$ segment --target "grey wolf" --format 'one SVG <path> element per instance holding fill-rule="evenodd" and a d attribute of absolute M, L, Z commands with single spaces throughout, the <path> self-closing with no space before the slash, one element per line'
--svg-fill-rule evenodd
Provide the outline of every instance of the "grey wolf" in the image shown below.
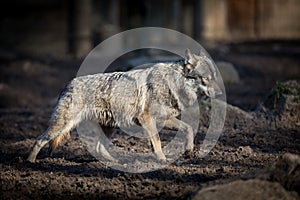
<path fill-rule="evenodd" d="M 28 158 L 28 161 L 34 162 L 39 151 L 48 143 L 50 143 L 49 149 L 51 153 L 64 138 L 68 137 L 71 130 L 83 120 L 89 120 L 94 121 L 99 124 L 105 133 L 100 134 L 97 150 L 104 157 L 109 160 L 114 160 L 107 150 L 107 145 L 108 139 L 114 127 L 129 127 L 135 125 L 140 125 L 148 136 L 153 147 L 154 153 L 158 160 L 165 161 L 166 158 L 162 150 L 161 144 L 156 125 L 158 120 L 163 119 L 164 123 L 164 127 L 176 130 L 180 129 L 186 134 L 185 151 L 193 151 L 194 145 L 194 134 L 190 125 L 177 118 L 185 107 L 191 105 L 197 100 L 197 96 L 203 94 L 213 98 L 222 93 L 216 81 L 217 72 L 210 59 L 205 56 L 201 53 L 197 55 L 191 53 L 190 50 L 186 50 L 186 58 L 176 62 L 171 62 L 150 64 L 146 64 L 146 68 L 125 72 L 101 73 L 74 78 L 65 88 L 61 93 L 50 120 L 50 124 L 45 133 L 38 138 Z M 163 118 L 155 115 L 160 112 L 153 112 L 151 106 L 155 104 L 163 106 L 165 113 Z"/>

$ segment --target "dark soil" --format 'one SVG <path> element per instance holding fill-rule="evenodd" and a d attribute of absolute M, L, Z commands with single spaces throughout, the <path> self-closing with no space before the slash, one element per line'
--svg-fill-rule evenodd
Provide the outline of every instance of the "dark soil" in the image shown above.
<path fill-rule="evenodd" d="M 236 66 L 241 78 L 241 83 L 226 85 L 228 103 L 243 109 L 248 112 L 241 111 L 236 107 L 229 106 L 224 131 L 213 150 L 204 158 L 199 158 L 197 153 L 206 129 L 205 124 L 200 128 L 195 141 L 195 150 L 190 156 L 184 155 L 176 162 L 163 169 L 145 173 L 136 174 L 126 173 L 109 168 L 91 156 L 82 144 L 76 132 L 73 131 L 69 140 L 58 147 L 52 156 L 48 155 L 47 148 L 42 149 L 35 163 L 28 163 L 26 159 L 36 138 L 47 129 L 48 122 L 59 92 L 69 80 L 75 76 L 80 62 L 63 61 L 52 58 L 38 58 L 5 54 L 1 55 L 0 73 L 0 167 L 1 171 L 0 182 L 0 199 L 80 199 L 85 198 L 144 199 L 186 199 L 191 197 L 200 189 L 241 179 L 252 179 L 258 171 L 271 168 L 279 157 L 287 152 L 300 154 L 300 124 L 299 115 L 300 94 L 280 90 L 278 94 L 271 91 L 274 85 L 275 90 L 282 85 L 276 85 L 276 81 L 282 81 L 300 78 L 299 49 L 294 50 L 293 54 L 283 53 L 273 52 L 271 43 L 268 47 L 260 48 L 261 44 L 251 44 L 247 52 L 248 43 L 241 45 L 231 45 L 210 50 L 214 59 L 230 61 Z M 137 149 L 145 149 L 147 142 L 137 140 L 124 134 L 116 135 L 112 137 L 122 149 L 132 145 Z M 281 184 L 285 191 L 299 191 L 297 185 L 289 186 L 285 185 L 278 179 L 270 178 L 266 181 L 276 184 Z M 298 82 L 290 82 L 283 87 L 300 87 Z M 279 113 L 277 104 L 282 106 Z M 163 145 L 166 139 L 162 135 Z M 292 177 L 287 179 L 293 183 Z M 297 193 L 293 195 L 297 198 Z"/>

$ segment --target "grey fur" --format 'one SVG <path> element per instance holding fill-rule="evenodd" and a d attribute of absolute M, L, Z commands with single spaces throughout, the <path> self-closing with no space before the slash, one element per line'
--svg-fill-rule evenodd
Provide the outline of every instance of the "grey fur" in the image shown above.
<path fill-rule="evenodd" d="M 50 125 L 48 129 L 43 135 L 38 138 L 28 159 L 29 161 L 34 162 L 39 151 L 44 145 L 58 137 L 67 134 L 82 120 L 91 120 L 100 124 L 103 128 L 116 127 L 129 127 L 137 124 L 141 125 L 148 135 L 158 159 L 165 160 L 165 156 L 161 149 L 161 145 L 156 126 L 158 120 L 163 120 L 164 124 L 167 128 L 178 129 L 182 128 L 187 134 L 186 150 L 192 151 L 194 146 L 193 141 L 194 134 L 191 126 L 183 122 L 176 118 L 182 110 L 191 105 L 197 100 L 197 95 L 202 92 L 213 98 L 221 92 L 215 80 L 216 73 L 214 67 L 211 62 L 207 57 L 193 54 L 187 49 L 187 55 L 185 60 L 176 62 L 148 64 L 146 69 L 141 69 L 125 72 L 104 73 L 84 76 L 75 78 L 69 83 L 61 94 L 50 121 Z M 114 160 L 105 149 L 107 141 L 101 135 L 97 150 L 105 157 L 110 160 Z M 156 109 L 152 109 L 152 105 L 160 105 Z M 162 108 L 164 112 L 160 112 Z"/>

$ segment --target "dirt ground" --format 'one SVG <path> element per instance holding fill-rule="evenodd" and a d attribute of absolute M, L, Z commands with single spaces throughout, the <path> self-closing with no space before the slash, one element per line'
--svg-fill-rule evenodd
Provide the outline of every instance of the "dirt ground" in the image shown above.
<path fill-rule="evenodd" d="M 28 163 L 26 159 L 36 138 L 47 129 L 48 122 L 59 92 L 67 82 L 75 75 L 81 61 L 59 60 L 49 57 L 35 57 L 1 50 L 0 79 L 0 168 L 1 172 L 0 181 L 0 199 L 78 199 L 85 198 L 100 199 L 186 199 L 193 198 L 197 191 L 202 190 L 197 195 L 206 195 L 207 188 L 214 187 L 224 184 L 219 191 L 227 191 L 240 185 L 234 181 L 248 182 L 247 189 L 261 184 L 268 188 L 261 196 L 268 194 L 273 195 L 275 190 L 279 191 L 277 199 L 299 199 L 300 193 L 299 179 L 300 159 L 294 159 L 290 172 L 287 167 L 283 172 L 276 169 L 285 169 L 280 160 L 285 153 L 300 154 L 300 91 L 299 82 L 289 82 L 285 84 L 280 84 L 275 82 L 295 79 L 299 80 L 300 74 L 300 49 L 298 44 L 287 42 L 265 43 L 250 43 L 221 45 L 209 51 L 214 59 L 226 61 L 233 63 L 238 71 L 241 79 L 239 83 L 226 85 L 227 99 L 232 106 L 228 106 L 227 115 L 224 130 L 213 150 L 205 158 L 200 158 L 197 154 L 208 126 L 203 121 L 195 140 L 196 148 L 191 156 L 184 155 L 175 162 L 163 169 L 145 173 L 126 173 L 109 168 L 90 155 L 80 141 L 76 131 L 73 131 L 69 140 L 58 147 L 52 156 L 48 155 L 47 148 L 42 149 L 35 163 Z M 138 149 L 147 149 L 147 142 L 124 134 L 119 134 L 112 137 L 114 144 L 126 151 L 132 146 Z M 162 141 L 164 146 L 168 138 L 162 134 Z M 280 196 L 284 190 L 286 196 Z M 258 179 L 264 181 L 257 183 Z M 217 199 L 216 195 L 210 197 Z"/>

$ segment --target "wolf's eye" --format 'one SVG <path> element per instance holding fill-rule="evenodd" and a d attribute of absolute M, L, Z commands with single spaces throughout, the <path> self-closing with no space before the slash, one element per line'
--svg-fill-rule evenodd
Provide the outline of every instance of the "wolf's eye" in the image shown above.
<path fill-rule="evenodd" d="M 208 80 L 208 77 L 202 77 L 202 79 L 204 82 L 208 82 L 209 78 Z"/>
<path fill-rule="evenodd" d="M 207 85 L 209 81 L 209 78 L 207 77 L 201 77 L 201 81 L 203 85 Z"/>

